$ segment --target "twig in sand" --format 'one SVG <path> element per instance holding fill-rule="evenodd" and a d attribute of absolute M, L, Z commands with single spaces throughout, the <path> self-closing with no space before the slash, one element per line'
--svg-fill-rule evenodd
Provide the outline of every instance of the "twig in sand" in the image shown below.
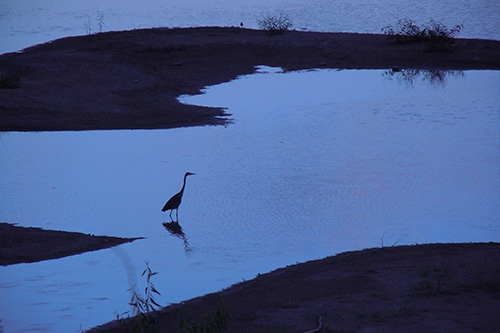
<path fill-rule="evenodd" d="M 320 332 L 322 329 L 322 316 L 318 314 L 317 313 L 318 321 L 318 327 L 312 330 L 310 330 L 303 333 L 313 333 Z"/>

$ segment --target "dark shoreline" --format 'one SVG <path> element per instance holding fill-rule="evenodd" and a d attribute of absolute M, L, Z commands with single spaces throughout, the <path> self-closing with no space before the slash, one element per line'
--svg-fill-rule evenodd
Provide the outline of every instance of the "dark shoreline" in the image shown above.
<path fill-rule="evenodd" d="M 386 332 L 469 332 L 474 331 L 495 332 L 500 324 L 500 318 L 497 314 L 500 303 L 500 243 L 456 243 L 452 244 L 430 244 L 375 248 L 338 254 L 334 256 L 281 268 L 217 292 L 165 307 L 153 314 L 157 322 L 146 327 L 143 332 L 200 332 L 205 331 L 238 332 Z M 142 331 L 140 321 L 131 318 L 108 323 L 90 330 L 90 332 L 111 332 Z"/>
<path fill-rule="evenodd" d="M 29 228 L 17 226 L 9 223 L 0 223 L 0 266 L 5 266 L 22 263 L 31 263 L 46 260 L 63 258 L 64 257 L 107 248 L 134 241 L 142 238 L 123 238 L 107 236 L 98 236 L 74 232 L 58 231 L 31 227 Z"/>
<path fill-rule="evenodd" d="M 28 48 L 21 53 L 0 54 L 0 73 L 18 80 L 18 89 L 0 89 L 0 131 L 41 131 L 119 129 L 161 129 L 178 127 L 225 124 L 228 120 L 224 109 L 180 104 L 176 97 L 185 94 L 198 94 L 204 87 L 229 81 L 240 75 L 253 73 L 258 65 L 281 67 L 288 71 L 317 68 L 362 69 L 379 69 L 402 68 L 443 70 L 500 69 L 500 41 L 468 39 L 456 39 L 450 52 L 428 52 L 428 42 L 396 44 L 379 34 L 331 33 L 290 31 L 278 36 L 268 36 L 263 31 L 235 28 L 203 27 L 205 28 L 153 29 L 103 33 L 95 35 L 65 38 Z"/>

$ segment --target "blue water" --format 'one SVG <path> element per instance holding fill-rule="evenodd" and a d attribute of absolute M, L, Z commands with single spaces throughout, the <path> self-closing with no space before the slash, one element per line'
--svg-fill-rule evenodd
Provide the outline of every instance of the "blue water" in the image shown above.
<path fill-rule="evenodd" d="M 138 1 L 97 0 L 77 1 L 49 0 L 2 0 L 0 4 L 0 53 L 16 51 L 33 45 L 68 36 L 83 35 L 89 32 L 127 30 L 139 28 L 161 27 L 220 26 L 239 26 L 242 21 L 247 28 L 258 28 L 258 20 L 269 14 L 274 15 L 280 12 L 286 13 L 294 24 L 293 29 L 318 31 L 380 33 L 381 29 L 390 24 L 394 25 L 400 18 L 411 18 L 421 25 L 432 18 L 450 27 L 464 23 L 464 28 L 459 37 L 493 39 L 500 40 L 500 3 L 496 0 L 386 0 L 382 1 L 320 0 L 256 0 L 251 2 L 240 0 L 196 1 L 192 0 L 160 0 Z M 98 13 L 102 13 L 102 20 L 98 19 Z"/>
<path fill-rule="evenodd" d="M 180 97 L 186 103 L 227 107 L 234 123 L 226 126 L 144 131 L 101 131 L 0 134 L 0 220 L 21 225 L 105 235 L 147 238 L 110 249 L 54 260 L 0 267 L 0 314 L 6 332 L 26 331 L 71 332 L 101 324 L 129 310 L 130 287 L 135 284 L 142 290 L 145 261 L 158 273 L 152 280 L 162 295 L 157 300 L 164 305 L 208 293 L 277 268 L 346 251 L 384 245 L 442 242 L 500 241 L 500 73 L 496 71 L 467 71 L 446 74 L 443 80 L 430 80 L 420 73 L 412 81 L 378 70 L 343 71 L 325 70 L 282 73 L 279 69 L 262 68 L 258 73 L 207 89 L 205 95 Z M 180 190 L 185 171 L 197 173 L 188 179 L 178 218 L 185 237 L 174 236 L 161 224 L 170 220 L 161 209 L 170 196 Z"/>

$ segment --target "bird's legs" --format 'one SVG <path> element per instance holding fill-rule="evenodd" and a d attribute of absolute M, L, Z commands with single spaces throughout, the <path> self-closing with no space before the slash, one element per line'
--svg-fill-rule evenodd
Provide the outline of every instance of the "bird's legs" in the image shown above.
<path fill-rule="evenodd" d="M 170 214 L 169 215 L 171 219 L 172 222 L 173 220 L 172 215 L 172 211 L 174 210 L 170 210 Z"/>
<path fill-rule="evenodd" d="M 178 207 L 176 210 L 176 220 L 178 223 Z"/>

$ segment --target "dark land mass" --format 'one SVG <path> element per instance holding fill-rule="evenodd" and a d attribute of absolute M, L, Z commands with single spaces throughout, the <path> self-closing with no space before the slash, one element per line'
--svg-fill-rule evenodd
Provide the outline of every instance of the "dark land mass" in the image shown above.
<path fill-rule="evenodd" d="M 176 97 L 185 94 L 198 94 L 204 87 L 228 81 L 240 75 L 253 73 L 258 65 L 281 67 L 287 70 L 322 68 L 361 69 L 377 69 L 400 68 L 454 70 L 479 69 L 500 69 L 500 41 L 464 39 L 456 39 L 452 45 L 444 50 L 432 48 L 427 41 L 400 44 L 392 42 L 383 34 L 328 33 L 289 31 L 282 35 L 270 36 L 263 31 L 235 28 L 203 27 L 205 28 L 153 29 L 102 33 L 86 36 L 65 38 L 25 49 L 23 53 L 11 53 L 0 55 L 0 69 L 4 86 L 12 89 L 0 89 L 0 131 L 35 131 L 121 129 L 156 129 L 189 126 L 222 124 L 228 121 L 224 109 L 180 104 Z"/>
<path fill-rule="evenodd" d="M 235 28 L 153 29 L 103 33 L 87 36 L 66 38 L 29 48 L 23 52 L 0 55 L 0 131 L 40 131 L 118 129 L 152 129 L 223 124 L 229 121 L 224 109 L 181 104 L 176 100 L 179 95 L 200 93 L 204 87 L 228 81 L 242 75 L 254 73 L 257 65 L 280 67 L 287 71 L 318 68 L 361 69 L 416 69 L 437 70 L 500 69 L 500 41 L 465 39 L 457 39 L 443 50 L 425 42 L 397 44 L 378 34 L 326 33 L 290 31 L 282 35 L 270 36 L 261 31 Z M 186 331 L 269 332 L 408 332 L 447 331 L 454 332 L 487 331 L 496 332 L 500 326 L 500 243 L 476 244 L 437 244 L 382 248 L 346 253 L 277 270 L 219 292 L 164 308 L 154 315 L 158 322 L 145 331 L 172 332 Z M 0 265 L 51 259 L 116 245 L 134 240 L 16 227 L 2 222 L 0 226 Z M 146 322 L 124 320 L 93 329 L 97 331 L 124 332 L 137 323 L 144 327 Z"/>
<path fill-rule="evenodd" d="M 141 238 L 122 238 L 106 236 L 97 236 L 74 232 L 46 230 L 32 227 L 28 228 L 16 226 L 8 223 L 0 223 L 0 265 L 4 266 L 21 263 L 29 263 L 52 259 L 56 259 L 81 253 L 113 247 L 125 243 L 131 242 Z"/>
<path fill-rule="evenodd" d="M 468 243 L 464 244 L 434 244 L 377 248 L 354 252 L 349 252 L 276 270 L 218 292 L 166 307 L 153 314 L 156 324 L 134 318 L 110 323 L 93 329 L 91 332 L 125 332 L 129 331 L 164 332 L 380 332 L 497 332 L 500 325 L 500 243 Z"/>

